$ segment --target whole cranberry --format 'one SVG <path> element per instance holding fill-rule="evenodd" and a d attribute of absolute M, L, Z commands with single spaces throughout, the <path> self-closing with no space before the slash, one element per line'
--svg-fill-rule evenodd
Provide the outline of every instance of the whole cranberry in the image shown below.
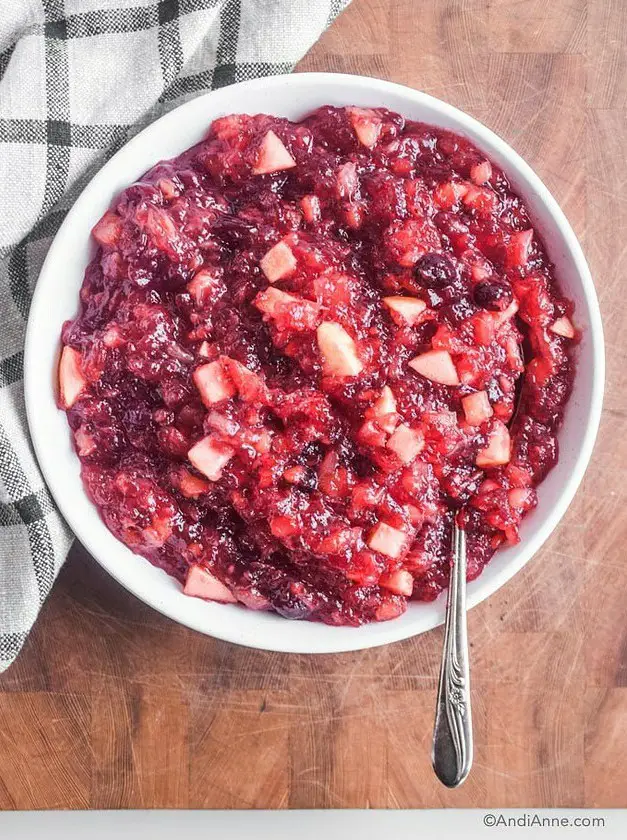
<path fill-rule="evenodd" d="M 478 306 L 491 311 L 503 311 L 511 304 L 513 297 L 511 287 L 505 282 L 498 280 L 480 282 L 474 289 L 473 294 L 475 302 Z"/>
<path fill-rule="evenodd" d="M 415 268 L 415 273 L 419 282 L 428 288 L 440 288 L 455 283 L 457 276 L 454 264 L 446 254 L 430 253 L 421 257 L 418 261 Z"/>

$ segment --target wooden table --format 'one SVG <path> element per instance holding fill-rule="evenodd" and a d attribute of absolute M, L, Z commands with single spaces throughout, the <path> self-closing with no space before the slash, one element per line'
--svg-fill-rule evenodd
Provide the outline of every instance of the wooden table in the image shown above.
<path fill-rule="evenodd" d="M 18 663 L 0 679 L 0 808 L 200 807 L 207 808 L 518 806 L 627 806 L 627 587 L 625 487 L 627 480 L 625 263 L 627 220 L 625 153 L 627 146 L 627 3 L 617 0 L 355 0 L 299 68 L 369 74 L 412 85 L 458 105 L 493 128 L 523 154 L 557 196 L 583 242 L 595 276 L 604 316 L 608 353 L 608 373 L 603 425 L 593 460 L 582 487 L 556 535 L 515 580 L 469 615 L 473 651 L 476 758 L 473 773 L 461 789 L 450 793 L 433 780 L 429 754 L 441 630 L 376 651 L 319 657 L 291 656 L 247 650 L 202 637 L 159 616 L 116 585 L 79 549 L 74 550 Z"/>

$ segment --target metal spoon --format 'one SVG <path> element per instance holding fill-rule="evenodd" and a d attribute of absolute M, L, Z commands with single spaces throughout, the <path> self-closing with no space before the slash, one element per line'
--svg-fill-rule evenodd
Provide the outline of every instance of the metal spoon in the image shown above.
<path fill-rule="evenodd" d="M 466 612 L 466 533 L 454 517 L 453 521 L 451 573 L 447 599 L 444 642 L 438 690 L 432 748 L 432 763 L 434 771 L 442 783 L 451 789 L 461 785 L 471 769 L 473 757 L 473 742 Z M 524 376 L 517 379 L 513 413 L 508 423 L 510 429 L 515 425 L 523 400 Z M 525 368 L 532 356 L 531 348 L 526 340 L 521 346 Z"/>
<path fill-rule="evenodd" d="M 435 773 L 443 784 L 450 788 L 458 787 L 466 778 L 472 766 L 473 754 L 473 741 L 469 675 L 469 663 L 466 615 L 466 533 L 454 519 L 453 529 L 451 573 L 447 599 L 444 643 L 437 699 L 432 751 L 432 762 Z"/>

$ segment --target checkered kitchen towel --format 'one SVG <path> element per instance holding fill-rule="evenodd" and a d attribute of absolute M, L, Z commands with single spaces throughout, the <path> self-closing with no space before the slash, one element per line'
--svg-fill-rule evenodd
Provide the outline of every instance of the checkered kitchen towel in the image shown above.
<path fill-rule="evenodd" d="M 258 76 L 288 72 L 350 0 L 75 0 L 0 0 L 0 672 L 14 660 L 35 620 L 69 548 L 71 537 L 53 504 L 34 459 L 27 432 L 22 385 L 23 342 L 30 297 L 49 244 L 79 190 L 108 157 L 136 131 L 167 110 L 207 90 Z"/>

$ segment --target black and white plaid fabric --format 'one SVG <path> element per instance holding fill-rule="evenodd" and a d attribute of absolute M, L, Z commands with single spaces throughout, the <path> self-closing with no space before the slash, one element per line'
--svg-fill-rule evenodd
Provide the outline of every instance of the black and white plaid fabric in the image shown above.
<path fill-rule="evenodd" d="M 135 132 L 167 110 L 203 92 L 249 78 L 290 71 L 349 0 L 89 0 L 2 0 L 0 21 L 0 299 L 0 672 L 14 660 L 35 620 L 70 546 L 71 536 L 53 504 L 34 459 L 27 433 L 22 385 L 23 341 L 31 294 L 48 247 L 74 198 L 95 170 Z"/>

